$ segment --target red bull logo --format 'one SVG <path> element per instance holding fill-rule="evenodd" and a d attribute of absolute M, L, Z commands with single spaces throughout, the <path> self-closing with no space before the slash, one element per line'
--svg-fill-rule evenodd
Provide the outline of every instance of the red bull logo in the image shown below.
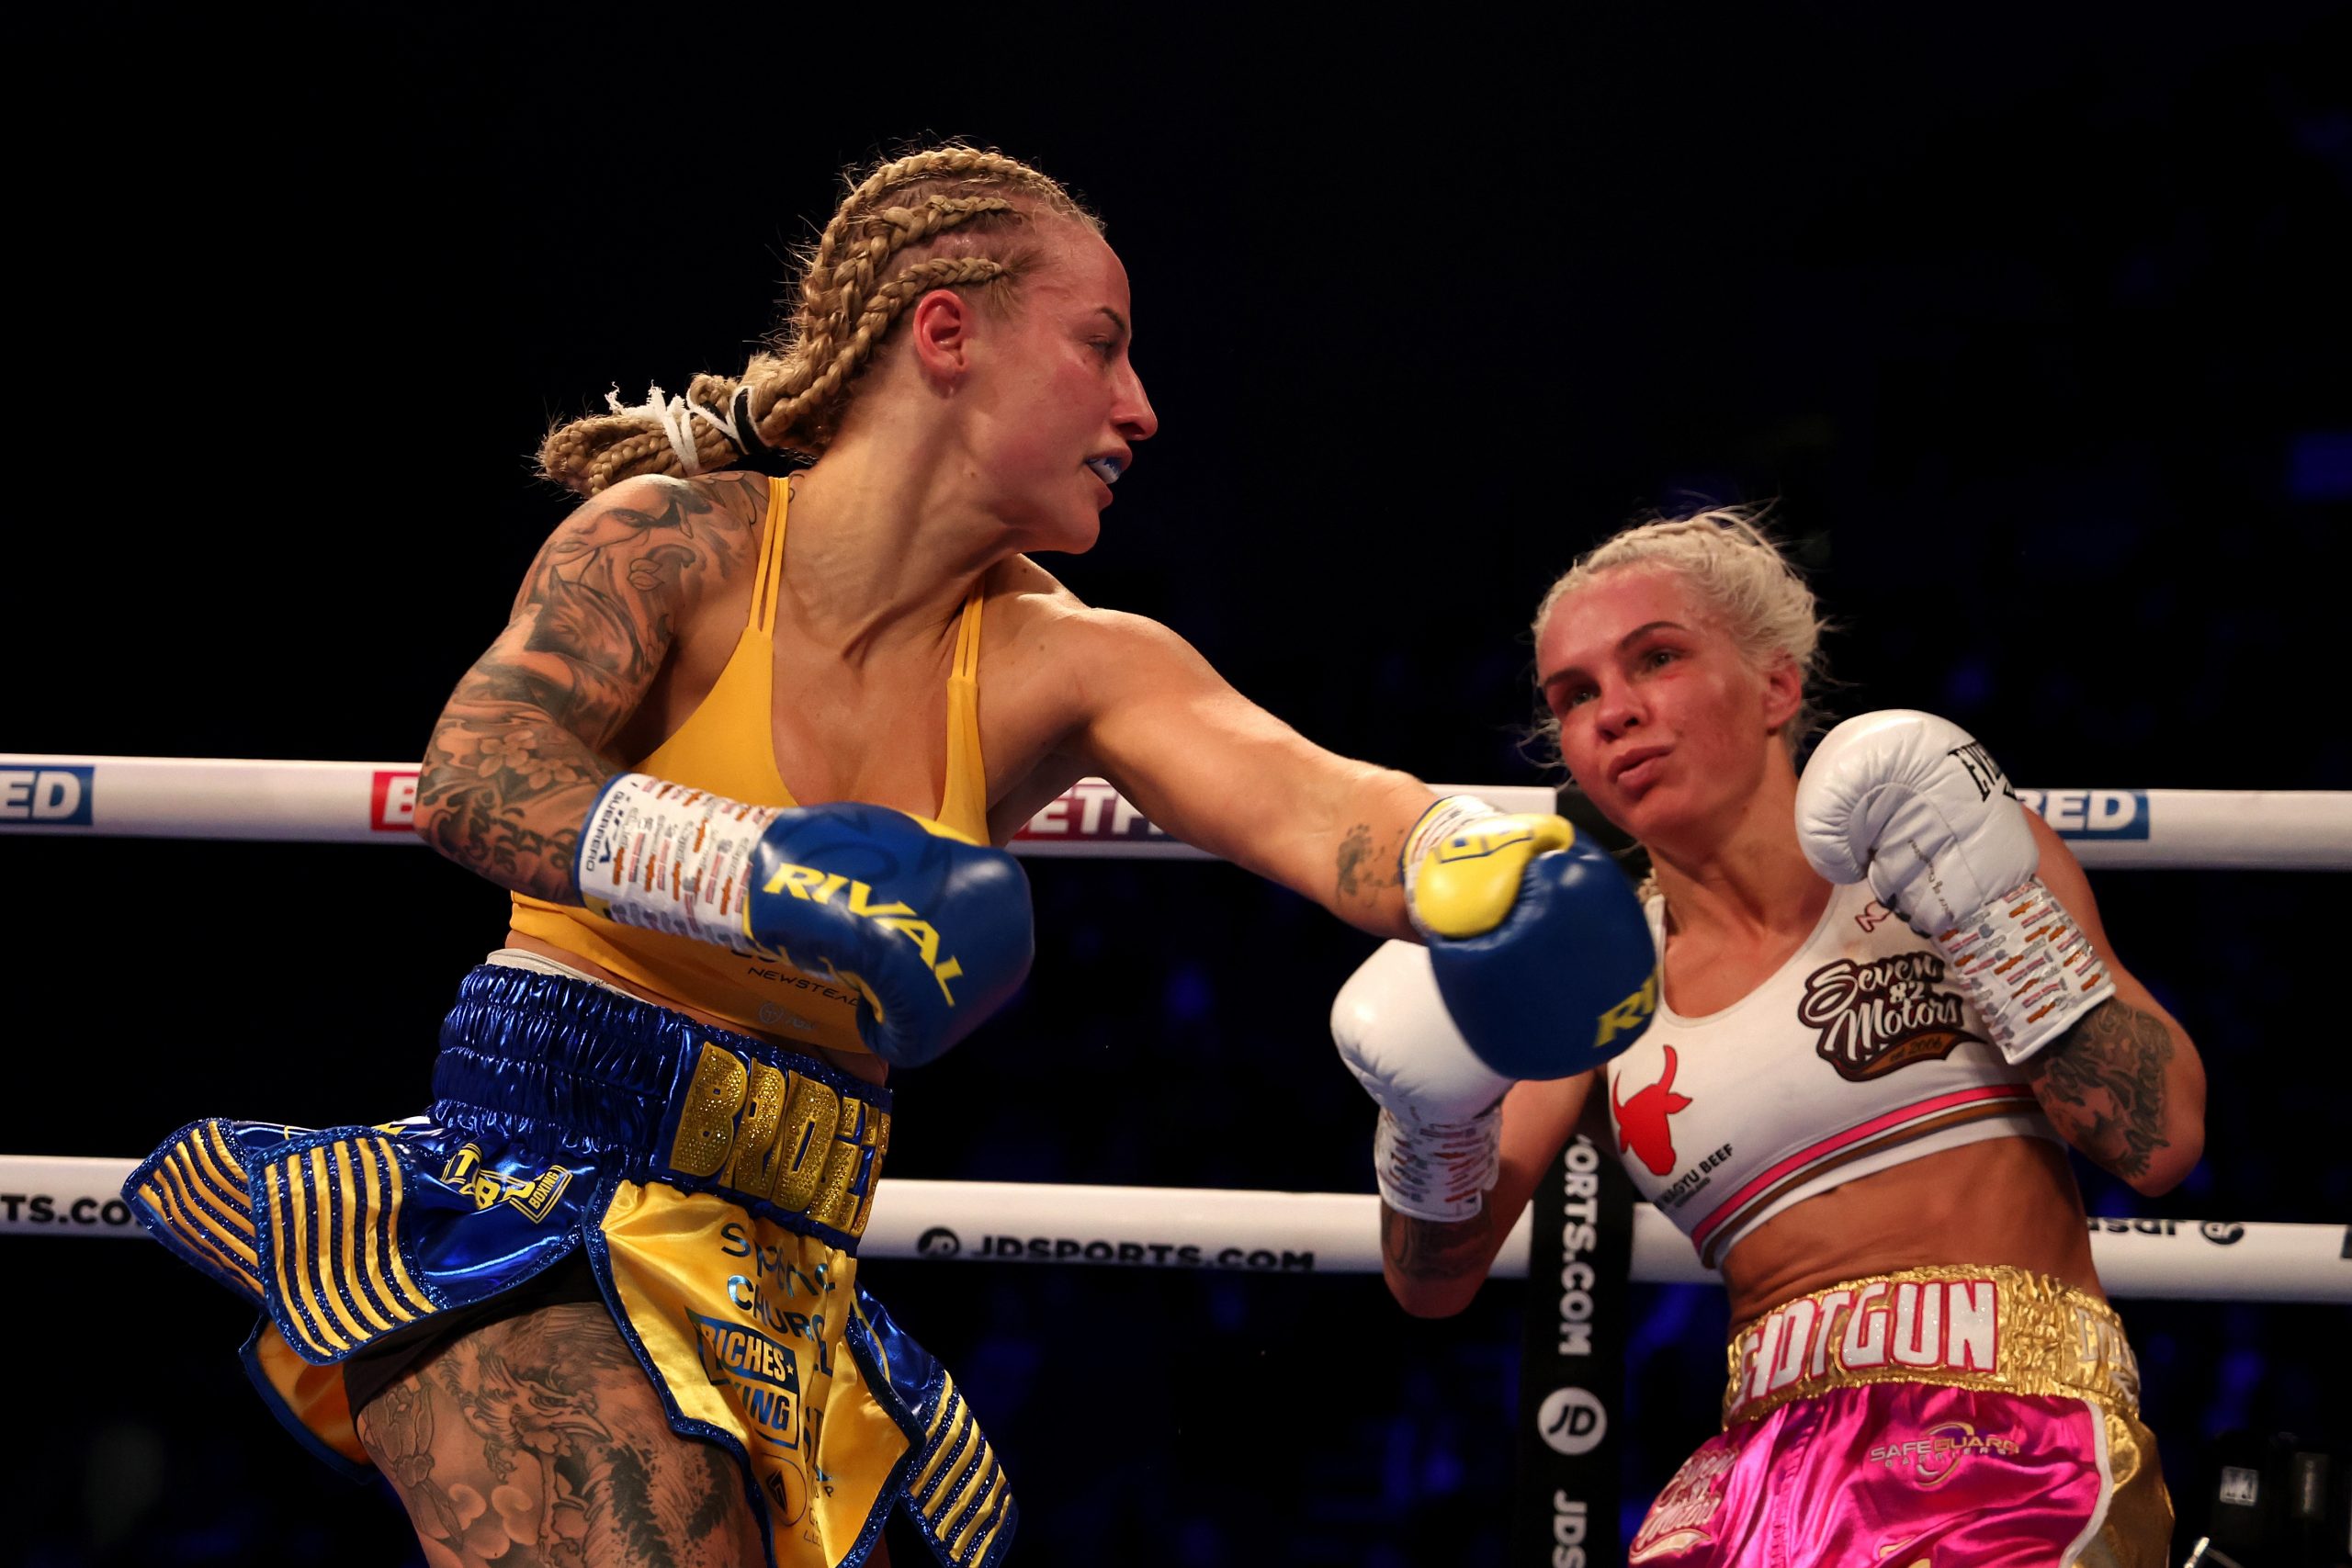
<path fill-rule="evenodd" d="M 1672 1114 L 1689 1108 L 1694 1101 L 1670 1089 L 1679 1066 L 1675 1048 L 1669 1044 L 1664 1047 L 1665 1069 L 1660 1081 L 1639 1089 L 1630 1100 L 1619 1100 L 1617 1077 L 1611 1077 L 1611 1110 L 1618 1130 L 1618 1152 L 1622 1156 L 1630 1150 L 1654 1176 L 1666 1177 L 1677 1167 L 1669 1121 Z"/>

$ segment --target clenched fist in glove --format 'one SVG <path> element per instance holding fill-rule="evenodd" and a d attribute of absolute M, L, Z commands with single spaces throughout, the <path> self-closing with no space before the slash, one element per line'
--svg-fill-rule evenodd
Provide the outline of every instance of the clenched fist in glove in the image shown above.
<path fill-rule="evenodd" d="M 1556 1079 L 1596 1066 L 1634 1043 L 1656 1009 L 1657 959 L 1645 918 L 1628 881 L 1609 855 L 1558 816 L 1504 814 L 1473 796 L 1456 795 L 1435 801 L 1408 836 L 1402 858 L 1408 914 L 1426 940 L 1437 987 L 1469 1049 L 1492 1070 L 1512 1079 Z"/>
<path fill-rule="evenodd" d="M 854 801 L 786 808 L 750 806 L 647 775 L 628 773 L 614 779 L 600 795 L 581 834 L 575 880 L 584 904 L 613 919 L 779 958 L 808 974 L 830 976 L 861 998 L 855 1022 L 866 1048 L 894 1066 L 915 1066 L 945 1052 L 1011 997 L 1030 968 L 1035 933 L 1026 876 L 1011 856 L 990 846 L 971 844 L 898 811 Z"/>
<path fill-rule="evenodd" d="M 1476 1217 L 1497 1176 L 1500 1100 L 1512 1081 L 1482 1063 L 1454 1025 L 1436 987 L 1427 950 L 1414 943 L 1391 941 L 1376 951 L 1342 987 L 1332 1010 L 1331 1029 L 1342 1060 L 1382 1109 L 1374 1143 L 1374 1168 L 1382 1197 L 1396 1212 L 1426 1220 L 1454 1224 Z"/>
<path fill-rule="evenodd" d="M 1839 724 L 1820 742 L 1799 781 L 1795 826 L 1805 858 L 1823 876 L 1841 885 L 1867 880 L 1878 900 L 1937 946 L 2008 1061 L 2021 1063 L 2114 993 L 2113 984 L 2089 942 L 2037 876 L 2040 848 L 2007 780 L 1982 746 L 1949 719 L 1900 708 L 1868 714 Z"/>

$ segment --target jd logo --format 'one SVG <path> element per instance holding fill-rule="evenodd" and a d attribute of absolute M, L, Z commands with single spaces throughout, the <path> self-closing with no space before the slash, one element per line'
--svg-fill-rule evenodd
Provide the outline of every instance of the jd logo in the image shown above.
<path fill-rule="evenodd" d="M 1607 1421 L 1605 1409 L 1596 1397 L 1578 1386 L 1558 1388 L 1545 1398 L 1537 1414 L 1537 1427 L 1546 1444 L 1564 1455 L 1577 1456 L 1591 1451 L 1605 1436 Z"/>

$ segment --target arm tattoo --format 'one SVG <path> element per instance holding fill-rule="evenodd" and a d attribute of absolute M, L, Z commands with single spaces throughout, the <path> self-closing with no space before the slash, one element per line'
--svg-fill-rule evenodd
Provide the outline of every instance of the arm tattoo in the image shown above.
<path fill-rule="evenodd" d="M 419 784 L 419 813 L 435 849 L 512 889 L 561 902 L 574 897 L 572 862 L 579 829 L 597 792 L 616 771 L 601 754 L 636 709 L 666 659 L 675 633 L 672 615 L 682 588 L 725 581 L 750 559 L 756 484 L 741 477 L 707 487 L 677 482 L 662 486 L 658 510 L 593 502 L 555 533 L 533 566 L 506 631 L 460 681 L 431 739 Z"/>
<path fill-rule="evenodd" d="M 1337 857 L 1337 887 L 1344 897 L 1354 897 L 1359 894 L 1359 870 L 1370 848 L 1370 830 L 1367 824 L 1358 823 L 1349 830 L 1341 841 Z"/>
<path fill-rule="evenodd" d="M 1340 895 L 1349 898 L 1376 899 L 1385 889 L 1398 885 L 1401 879 L 1394 869 L 1402 846 L 1382 852 L 1374 842 L 1370 824 L 1359 821 L 1344 834 L 1336 856 L 1337 887 Z"/>
<path fill-rule="evenodd" d="M 2062 1135 L 2104 1168 L 2130 1179 L 2145 1174 L 2153 1154 L 2170 1143 L 2164 1131 L 2165 1070 L 2174 1054 L 2174 1043 L 2162 1021 L 2113 998 L 2088 1012 L 2064 1034 L 2028 1062 L 2029 1079 L 2044 1110 Z"/>
<path fill-rule="evenodd" d="M 1402 1214 L 1383 1202 L 1381 1206 L 1382 1257 L 1398 1277 L 1418 1281 L 1451 1280 L 1484 1272 L 1488 1213 L 1482 1200 L 1481 1213 L 1476 1219 L 1456 1223 L 1433 1222 Z"/>

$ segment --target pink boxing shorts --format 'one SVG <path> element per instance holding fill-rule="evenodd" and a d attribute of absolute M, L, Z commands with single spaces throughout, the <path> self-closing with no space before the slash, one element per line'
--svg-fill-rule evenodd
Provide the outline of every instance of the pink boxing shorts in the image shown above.
<path fill-rule="evenodd" d="M 2173 1516 L 2149 1430 L 2137 1418 L 2137 1369 L 2115 1314 L 2103 1302 L 2044 1276 L 1999 1266 L 1910 1269 L 1842 1284 L 1782 1304 L 1733 1337 L 1724 1429 L 1690 1458 L 1657 1498 L 1629 1548 L 1629 1562 L 1675 1568 L 1797 1568 L 1814 1563 L 1902 1568 L 2162 1568 L 2168 1551 Z"/>

